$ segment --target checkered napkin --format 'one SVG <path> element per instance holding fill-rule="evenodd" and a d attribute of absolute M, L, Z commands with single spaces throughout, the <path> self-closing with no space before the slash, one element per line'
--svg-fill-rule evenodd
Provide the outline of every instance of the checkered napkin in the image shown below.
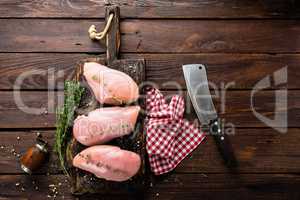
<path fill-rule="evenodd" d="M 158 89 L 152 88 L 147 88 L 146 97 L 146 108 L 147 112 L 146 127 L 147 140 L 146 144 L 146 148 L 149 158 L 151 169 L 156 176 L 171 171 L 190 153 L 200 144 L 205 137 L 205 135 L 199 128 L 183 118 L 184 110 L 184 99 L 180 96 L 176 95 L 172 97 L 170 103 L 167 104 L 163 96 Z"/>

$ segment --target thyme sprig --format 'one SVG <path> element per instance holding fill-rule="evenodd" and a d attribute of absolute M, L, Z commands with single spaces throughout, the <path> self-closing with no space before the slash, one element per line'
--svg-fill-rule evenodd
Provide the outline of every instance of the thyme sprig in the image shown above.
<path fill-rule="evenodd" d="M 78 106 L 80 102 L 81 97 L 84 91 L 84 88 L 78 82 L 74 81 L 66 81 L 64 85 L 64 104 L 63 106 L 58 108 L 56 112 L 56 123 L 55 146 L 55 151 L 57 152 L 61 167 L 66 174 L 69 175 L 69 174 L 66 169 L 65 164 L 65 155 L 66 147 L 68 139 L 72 135 L 68 134 L 68 129 L 72 124 L 74 117 L 74 112 L 75 110 Z"/>

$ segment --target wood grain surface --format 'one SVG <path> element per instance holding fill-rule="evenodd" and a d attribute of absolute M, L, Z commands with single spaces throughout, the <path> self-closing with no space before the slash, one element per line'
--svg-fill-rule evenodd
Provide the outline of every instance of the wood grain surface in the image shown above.
<path fill-rule="evenodd" d="M 219 53 L 232 53 L 237 52 L 250 53 L 277 53 L 300 52 L 299 42 L 300 40 L 300 25 L 298 20 L 209 20 L 166 20 L 162 19 L 152 20 L 146 20 L 133 19 L 121 21 L 121 53 L 204 53 L 212 52 Z M 91 41 L 87 35 L 87 31 L 90 25 L 94 24 L 97 27 L 103 27 L 103 20 L 78 20 L 70 19 L 66 20 L 44 19 L 0 19 L 0 35 L 1 39 L 0 48 L 0 52 L 104 52 L 105 50 L 99 43 Z"/>
<path fill-rule="evenodd" d="M 240 164 L 238 171 L 240 173 L 298 173 L 300 169 L 299 159 L 300 154 L 298 150 L 300 148 L 299 139 L 299 128 L 290 128 L 287 133 L 281 134 L 270 128 L 252 129 L 254 128 L 237 128 L 234 135 L 230 137 Z M 50 130 L 32 129 L 34 130 L 14 131 L 1 131 L 1 138 L 0 146 L 4 146 L 0 151 L 1 160 L 0 161 L 0 174 L 23 174 L 17 162 L 19 154 L 23 153 L 29 146 L 33 145 L 37 131 L 42 134 L 45 140 L 49 142 L 50 147 L 53 147 L 54 137 L 54 130 Z M 225 167 L 212 137 L 208 136 L 200 147 L 198 148 L 187 158 L 179 165 L 175 172 L 180 173 L 225 173 L 229 170 Z M 55 154 L 51 154 L 48 163 L 35 174 L 43 174 L 48 173 L 53 174 L 57 174 L 61 172 L 57 159 Z M 12 152 L 12 148 L 16 151 L 16 155 Z M 20 140 L 16 139 L 20 136 Z"/>
<path fill-rule="evenodd" d="M 106 196 L 98 193 L 98 199 L 168 199 L 173 199 L 177 200 L 182 199 L 209 198 L 213 194 L 224 199 L 260 199 L 264 199 L 266 195 L 275 200 L 283 199 L 289 199 L 296 200 L 299 196 L 296 185 L 298 185 L 300 180 L 298 175 L 278 174 L 246 174 L 242 175 L 214 174 L 173 174 L 158 179 L 153 182 L 153 187 L 149 188 L 147 192 L 138 197 L 134 197 L 129 195 L 115 195 Z M 76 197 L 70 195 L 69 191 L 69 187 L 65 177 L 61 175 L 34 175 L 29 178 L 25 175 L 0 175 L 0 187 L 3 199 L 27 199 L 38 200 L 43 198 L 48 199 L 53 199 L 54 195 L 50 186 L 54 186 L 58 192 L 56 199 L 77 199 Z M 96 199 L 96 196 L 84 196 L 79 199 Z M 38 191 L 34 188 L 38 185 Z M 16 182 L 21 185 L 15 186 Z M 287 193 L 291 198 L 287 198 Z M 178 189 L 180 185 L 180 190 Z"/>
<path fill-rule="evenodd" d="M 163 89 L 186 89 L 181 68 L 182 64 L 197 63 L 201 63 L 206 64 L 209 81 L 213 83 L 220 89 L 222 85 L 230 87 L 227 89 L 252 89 L 257 82 L 267 76 L 272 76 L 274 72 L 283 68 L 287 67 L 288 75 L 288 81 L 285 87 L 289 89 L 300 89 L 300 82 L 298 81 L 300 74 L 299 68 L 300 58 L 300 54 L 279 54 L 275 55 L 263 54 L 222 54 L 218 53 L 202 54 L 122 54 L 120 58 L 145 58 L 146 66 L 146 80 Z M 64 80 L 69 78 L 78 60 L 90 57 L 97 56 L 105 57 L 105 55 L 100 54 L 91 55 L 87 54 L 53 53 L 0 53 L 0 72 L 2 75 L 0 78 L 0 90 L 12 90 L 19 76 L 23 74 L 24 76 L 28 75 L 20 85 L 20 89 L 33 90 L 45 90 L 62 89 L 57 85 Z M 269 89 L 282 87 L 282 85 L 276 86 L 273 83 Z"/>
<path fill-rule="evenodd" d="M 19 17 L 26 18 L 103 18 L 105 6 L 114 5 L 118 5 L 121 9 L 121 17 L 126 18 L 213 18 L 211 19 L 221 18 L 299 18 L 300 15 L 299 2 L 292 0 L 263 0 L 246 0 L 242 1 L 220 0 L 209 1 L 205 0 L 187 0 L 183 1 L 179 0 L 154 0 L 111 0 L 105 1 L 83 0 L 42 0 L 26 1 L 16 0 L 12 1 L 8 0 L 2 0 L 0 3 L 0 17 L 13 18 Z"/>
<path fill-rule="evenodd" d="M 253 97 L 253 108 L 251 102 L 251 91 L 246 90 L 244 91 L 227 91 L 224 96 L 219 92 L 213 97 L 216 107 L 220 114 L 224 119 L 225 124 L 232 124 L 236 127 L 267 127 L 267 125 L 260 121 L 253 113 L 253 109 L 260 114 L 272 119 L 276 113 L 282 116 L 287 112 L 288 118 L 288 127 L 299 127 L 300 91 L 296 90 L 292 90 L 288 92 L 289 101 L 287 103 L 287 108 L 281 107 L 277 110 L 275 110 L 275 98 L 276 96 L 274 91 L 263 91 L 256 93 Z M 8 91 L 4 91 L 0 93 L 2 97 L 0 100 L 0 114 L 5 117 L 0 119 L 0 128 L 4 128 L 8 129 L 12 128 L 55 128 L 55 110 L 58 105 L 62 105 L 62 100 L 63 92 L 27 91 L 18 91 L 12 92 Z M 186 98 L 186 105 L 185 114 L 188 119 L 192 121 L 196 119 L 194 111 L 185 91 L 165 91 L 166 99 L 171 99 L 169 98 L 176 94 L 181 95 Z M 284 104 L 285 100 L 283 96 L 279 96 L 277 101 Z M 18 101 L 19 96 L 21 97 L 22 101 Z"/>
<path fill-rule="evenodd" d="M 205 0 L 122 0 L 118 1 L 114 0 L 33 0 L 1 0 L 0 5 L 0 160 L 0 199 L 6 200 L 17 199 L 155 199 L 169 200 L 220 199 L 296 200 L 300 199 L 299 125 L 300 113 L 300 74 L 298 69 L 300 65 L 300 3 L 294 0 L 248 0 L 242 1 L 220 0 L 209 1 Z M 203 143 L 170 174 L 155 178 L 146 193 L 138 196 L 129 194 L 72 196 L 69 191 L 69 184 L 57 165 L 55 153 L 51 152 L 48 163 L 32 176 L 25 175 L 19 167 L 18 156 L 33 144 L 37 132 L 41 132 L 52 148 L 54 139 L 55 123 L 54 111 L 57 106 L 63 89 L 61 83 L 69 77 L 77 62 L 82 59 L 96 56 L 105 57 L 104 42 L 94 42 L 89 39 L 87 31 L 92 23 L 100 30 L 104 26 L 105 6 L 116 5 L 120 6 L 121 26 L 121 58 L 144 58 L 146 65 L 146 80 L 156 85 L 168 98 L 175 94 L 184 95 L 187 104 L 185 116 L 190 120 L 196 120 L 195 112 L 190 107 L 180 65 L 191 63 L 202 63 L 206 65 L 209 79 L 223 92 L 222 84 L 228 87 L 223 97 L 215 97 L 214 101 L 218 110 L 227 123 L 234 123 L 236 133 L 230 137 L 240 165 L 234 175 L 225 167 L 212 137 L 208 136 Z M 287 111 L 288 123 L 287 133 L 283 134 L 263 123 L 254 115 L 250 98 L 253 87 L 266 76 L 272 81 L 270 87 L 255 94 L 254 107 L 257 112 L 271 119 L 274 118 L 276 90 L 287 90 L 287 108 L 279 106 L 278 113 L 282 117 Z M 287 69 L 287 83 L 277 85 L 273 78 L 277 71 Z M 27 106 L 36 108 L 33 113 L 26 113 Z M 56 186 L 58 193 L 55 197 L 52 184 Z M 285 100 L 282 95 L 278 100 L 283 105 Z M 18 101 L 19 94 L 23 101 Z M 221 106 L 224 101 L 225 107 Z"/>

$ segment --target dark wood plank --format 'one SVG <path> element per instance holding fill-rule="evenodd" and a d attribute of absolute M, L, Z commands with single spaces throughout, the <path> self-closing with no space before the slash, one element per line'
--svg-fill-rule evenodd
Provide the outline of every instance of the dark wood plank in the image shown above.
<path fill-rule="evenodd" d="M 153 187 L 149 187 L 148 191 L 140 197 L 136 196 L 123 194 L 108 196 L 101 194 L 91 196 L 81 197 L 79 199 L 164 199 L 168 200 L 191 199 L 235 199 L 256 199 L 295 200 L 299 199 L 300 195 L 298 190 L 300 182 L 299 175 L 283 174 L 247 174 L 241 175 L 219 174 L 173 174 L 168 176 L 159 178 L 154 182 Z M 31 176 L 17 175 L 0 175 L 0 199 L 29 199 L 33 200 L 48 199 L 53 199 L 53 193 L 48 185 L 54 185 L 57 189 L 58 193 L 55 199 L 76 199 L 76 197 L 70 195 L 68 184 L 65 177 L 61 175 L 52 175 L 48 176 L 40 175 Z M 35 190 L 36 185 L 38 185 L 39 190 Z M 20 186 L 15 186 L 16 183 L 20 183 Z M 21 190 L 23 186 L 25 191 Z M 32 183 L 34 180 L 35 184 Z"/>
<path fill-rule="evenodd" d="M 33 92 L 21 91 L 16 91 L 14 92 L 9 91 L 5 92 L 0 92 L 1 97 L 0 102 L 0 115 L 5 117 L 0 118 L 0 128 L 47 128 L 54 127 L 55 120 L 55 116 L 54 112 L 57 104 L 57 102 L 62 102 L 62 98 L 63 92 L 41 92 L 37 91 Z M 253 113 L 251 105 L 251 91 L 228 91 L 222 95 L 220 92 L 214 96 L 214 100 L 221 117 L 224 117 L 226 125 L 231 125 L 231 123 L 236 127 L 267 127 L 267 125 L 260 121 Z M 287 108 L 282 107 L 277 110 L 279 116 L 283 116 L 287 111 L 288 123 L 288 127 L 299 127 L 300 92 L 297 90 L 288 91 L 288 97 Z M 258 113 L 272 119 L 275 112 L 274 108 L 275 104 L 275 91 L 260 91 L 253 96 L 253 106 Z M 186 116 L 191 120 L 197 119 L 189 101 L 186 101 Z M 167 98 L 168 98 L 175 94 L 187 96 L 186 92 L 182 91 L 173 91 L 169 92 L 164 92 Z M 25 113 L 28 111 L 26 107 L 35 108 L 32 113 Z M 284 96 L 279 95 L 278 102 L 284 102 Z M 23 105 L 17 100 L 18 93 L 23 101 Z M 275 124 L 279 127 L 283 127 L 281 125 Z M 57 105 L 62 105 L 61 103 Z"/>
<path fill-rule="evenodd" d="M 299 154 L 294 150 L 300 147 L 298 143 L 299 135 L 299 130 L 290 128 L 286 134 L 281 134 L 271 129 L 236 129 L 235 135 L 229 137 L 231 141 L 239 163 L 239 167 L 237 172 L 242 173 L 299 173 L 299 168 L 300 164 L 299 159 Z M 191 156 L 178 166 L 175 172 L 180 172 L 209 173 L 213 172 L 218 173 L 225 173 L 228 169 L 224 166 L 223 161 L 217 149 L 215 142 L 212 137 L 207 137 L 203 144 L 196 149 Z"/>
<path fill-rule="evenodd" d="M 215 105 L 220 117 L 224 119 L 225 126 L 242 127 L 267 127 L 266 123 L 259 120 L 258 116 L 264 116 L 270 120 L 274 119 L 276 113 L 277 117 L 282 119 L 286 115 L 287 120 L 286 123 L 288 127 L 299 127 L 293 121 L 299 117 L 299 108 L 298 110 L 299 102 L 298 104 L 299 95 L 298 90 L 284 91 L 279 91 L 276 97 L 276 90 L 272 91 L 259 91 L 251 97 L 252 91 L 248 91 L 226 91 L 223 95 L 221 91 L 211 91 L 212 95 Z M 170 98 L 175 94 L 179 94 L 185 97 L 186 101 L 185 116 L 192 120 L 198 120 L 195 114 L 187 93 L 181 92 L 167 91 L 163 93 L 166 95 L 166 98 Z M 285 125 L 281 124 L 275 123 L 272 127 L 285 127 Z M 277 107 L 275 112 L 275 104 L 278 103 Z M 287 107 L 282 106 L 286 103 Z M 286 91 L 287 95 L 284 95 Z"/>
<path fill-rule="evenodd" d="M 289 0 L 278 0 L 274 1 L 266 0 L 262 1 L 256 0 L 239 1 L 221 0 L 214 1 L 196 0 L 188 0 L 184 1 L 176 0 L 171 1 L 165 0 L 158 0 L 154 1 L 148 0 L 125 0 L 95 1 L 91 0 L 87 1 L 81 0 L 77 1 L 71 0 L 44 0 L 26 1 L 16 0 L 12 1 L 8 0 L 0 1 L 0 17 L 27 17 L 34 18 L 32 17 L 71 18 L 79 18 L 83 17 L 96 18 L 104 18 L 105 5 L 118 5 L 121 9 L 121 17 L 126 18 L 299 18 L 300 14 L 298 1 Z"/>
<path fill-rule="evenodd" d="M 4 200 L 13 199 L 54 199 L 55 191 L 59 193 L 56 195 L 60 197 L 56 199 L 77 199 L 71 195 L 69 191 L 69 184 L 66 177 L 62 175 L 54 175 L 50 176 L 42 175 L 37 176 L 21 175 L 1 175 L 0 178 L 0 198 Z M 56 190 L 53 192 L 54 187 L 51 186 L 55 186 Z"/>
<path fill-rule="evenodd" d="M 134 20 L 123 23 L 123 32 L 123 49 L 121 46 L 121 51 L 126 52 L 154 52 L 158 53 L 163 52 L 184 53 L 193 52 L 253 52 L 251 53 L 260 52 L 295 52 L 299 51 L 299 45 L 296 45 L 292 40 L 296 41 L 299 40 L 300 24 L 296 21 L 291 20 L 289 21 L 241 21 L 203 21 L 185 20 L 145 21 Z M 126 40 L 126 36 L 136 41 Z M 289 41 L 285 38 L 289 34 Z M 271 39 L 268 35 L 272 35 Z M 129 31 L 127 34 L 127 27 Z"/>
<path fill-rule="evenodd" d="M 22 81 L 21 88 L 26 89 L 57 89 L 59 83 L 61 83 L 66 79 L 71 79 L 71 74 L 74 70 L 77 63 L 82 59 L 89 57 L 87 54 L 24 54 L 19 53 L 15 54 L 0 54 L 0 73 L 2 78 L 1 83 L 1 89 L 14 89 L 14 84 L 17 85 L 16 81 L 20 83 L 17 79 L 19 78 L 29 76 Z M 98 55 L 94 55 L 95 58 Z M 57 72 L 61 71 L 61 74 Z M 51 81 L 53 79 L 54 83 Z"/>
<path fill-rule="evenodd" d="M 170 199 L 243 199 L 290 199 L 288 198 L 295 199 L 300 195 L 296 188 L 298 187 L 299 175 L 279 174 L 245 174 L 241 175 L 219 174 L 174 174 L 160 181 L 153 187 L 153 191 L 157 191 L 155 195 L 151 192 L 148 194 L 153 198 Z M 295 179 L 290 181 L 295 185 L 288 186 L 290 177 Z M 292 196 L 287 197 L 288 193 Z"/>
<path fill-rule="evenodd" d="M 56 106 L 58 102 L 58 96 L 63 97 L 63 92 L 58 93 L 54 92 L 37 92 L 25 92 L 20 93 L 20 99 L 16 93 L 10 92 L 5 92 L 1 93 L 4 95 L 1 99 L 0 115 L 5 117 L 0 118 L 0 124 L 4 124 L 0 127 L 3 128 L 51 128 L 55 127 L 55 112 Z M 32 110 L 30 108 L 30 114 L 28 109 L 26 107 L 37 108 Z M 62 102 L 58 105 L 62 105 L 63 101 L 59 101 Z M 18 100 L 21 99 L 21 101 Z M 50 107 L 47 106 L 50 105 Z"/>
<path fill-rule="evenodd" d="M 300 147 L 299 141 L 300 137 L 299 132 L 300 129 L 294 128 L 290 128 L 286 134 L 281 134 L 271 129 L 240 129 L 238 128 L 235 135 L 231 136 L 231 140 L 240 165 L 237 172 L 242 173 L 300 173 L 300 154 L 298 150 Z M 52 150 L 54 139 L 54 130 L 45 131 L 37 130 L 31 130 L 29 131 L 17 131 L 9 132 L 1 131 L 0 152 L 0 174 L 14 174 L 23 173 L 19 166 L 17 154 L 21 154 L 25 152 L 27 148 L 31 146 L 34 142 L 37 132 L 41 133 L 45 140 L 49 142 L 50 150 Z M 175 169 L 176 173 L 226 173 L 228 169 L 225 167 L 212 137 L 208 136 L 198 148 Z M 35 173 L 60 173 L 61 171 L 57 161 L 56 155 L 53 151 L 50 155 L 48 163 Z M 16 137 L 20 137 L 19 141 Z"/>
<path fill-rule="evenodd" d="M 300 23 L 296 20 L 245 20 L 220 20 L 216 21 L 212 20 L 126 20 L 121 23 L 121 53 L 130 52 L 149 53 L 153 52 L 158 53 L 189 53 L 210 52 L 231 53 L 235 52 L 252 53 L 265 53 L 263 52 L 277 53 L 300 52 L 300 47 L 296 41 L 299 41 L 300 29 Z M 103 23 L 98 20 L 68 20 L 38 19 L 34 20 L 30 19 L 1 19 L 0 24 L 1 28 L 0 33 L 1 40 L 0 47 L 0 52 L 104 52 L 103 46 L 96 42 L 91 41 L 87 36 L 87 31 L 90 25 L 94 24 L 98 27 L 102 27 Z"/>
<path fill-rule="evenodd" d="M 164 54 L 160 55 L 154 54 L 143 54 L 139 55 L 133 54 L 124 54 L 124 58 L 131 57 L 141 57 L 145 58 L 146 64 L 146 71 L 147 81 L 152 82 L 160 88 L 165 89 L 171 89 L 186 88 L 181 65 L 195 63 L 201 63 L 207 66 L 208 80 L 219 88 L 226 87 L 233 89 L 252 89 L 256 83 L 267 76 L 273 76 L 274 72 L 287 67 L 288 82 L 285 86 L 290 89 L 295 89 L 299 88 L 298 81 L 300 74 L 298 69 L 300 61 L 300 57 L 298 54 L 294 55 L 280 54 L 276 55 L 258 54 Z M 278 88 L 275 84 L 269 88 Z"/>
<path fill-rule="evenodd" d="M 88 52 L 92 50 L 92 52 L 105 52 L 106 48 L 97 41 L 92 41 L 88 36 L 87 32 L 91 24 L 93 24 L 100 28 L 104 26 L 103 20 L 94 21 L 90 20 L 76 21 L 78 20 L 61 20 L 34 20 L 30 19 L 26 20 L 22 19 L 1 19 L 0 23 L 2 27 L 0 33 L 2 40 L 0 47 L 2 52 L 9 51 L 13 52 L 18 51 L 25 52 L 32 48 L 33 51 L 44 52 L 63 52 L 68 48 L 67 52 Z M 9 24 L 16 26 L 18 30 L 9 28 Z"/>
<path fill-rule="evenodd" d="M 231 89 L 252 89 L 255 84 L 260 80 L 278 70 L 286 66 L 288 67 L 288 82 L 286 86 L 289 89 L 300 89 L 300 82 L 298 81 L 300 74 L 298 69 L 300 61 L 300 54 L 291 55 L 287 54 L 270 55 L 264 54 L 171 54 L 123 54 L 121 58 L 145 58 L 146 64 L 146 77 L 147 81 L 152 82 L 162 89 L 177 89 L 177 87 L 186 88 L 183 77 L 181 65 L 191 63 L 204 63 L 207 67 L 208 76 L 209 80 L 220 88 L 222 84 L 229 85 Z M 77 62 L 82 59 L 99 55 L 76 54 L 34 53 L 27 54 L 17 53 L 2 53 L 0 56 L 0 89 L 5 90 L 12 90 L 17 79 L 22 74 L 28 74 L 28 78 L 25 79 L 21 85 L 21 89 L 33 90 L 38 89 L 59 89 L 57 85 L 69 77 L 74 69 Z M 271 88 L 277 88 L 273 84 Z M 178 83 L 175 86 L 174 82 Z M 35 72 L 38 74 L 33 74 Z"/>

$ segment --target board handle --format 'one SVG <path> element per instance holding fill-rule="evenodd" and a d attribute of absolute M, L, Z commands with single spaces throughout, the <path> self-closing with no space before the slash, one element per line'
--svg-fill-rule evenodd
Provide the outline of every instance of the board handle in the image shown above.
<path fill-rule="evenodd" d="M 110 65 L 114 62 L 112 61 L 118 60 L 119 56 L 120 46 L 121 41 L 120 38 L 120 10 L 118 6 L 108 6 L 110 7 L 106 7 L 106 15 L 105 13 L 106 19 L 106 23 L 107 23 L 111 14 L 114 16 L 111 22 L 111 24 L 106 36 L 106 43 L 107 49 L 106 53 L 107 59 L 107 64 Z"/>
<path fill-rule="evenodd" d="M 120 10 L 118 6 L 107 6 L 105 12 L 105 20 L 106 24 L 102 32 L 98 32 L 95 25 L 91 25 L 88 31 L 90 39 L 95 40 L 102 41 L 100 40 L 106 39 L 106 47 L 107 49 L 106 54 L 107 60 L 107 64 L 110 65 L 116 60 L 118 60 L 120 47 Z"/>

